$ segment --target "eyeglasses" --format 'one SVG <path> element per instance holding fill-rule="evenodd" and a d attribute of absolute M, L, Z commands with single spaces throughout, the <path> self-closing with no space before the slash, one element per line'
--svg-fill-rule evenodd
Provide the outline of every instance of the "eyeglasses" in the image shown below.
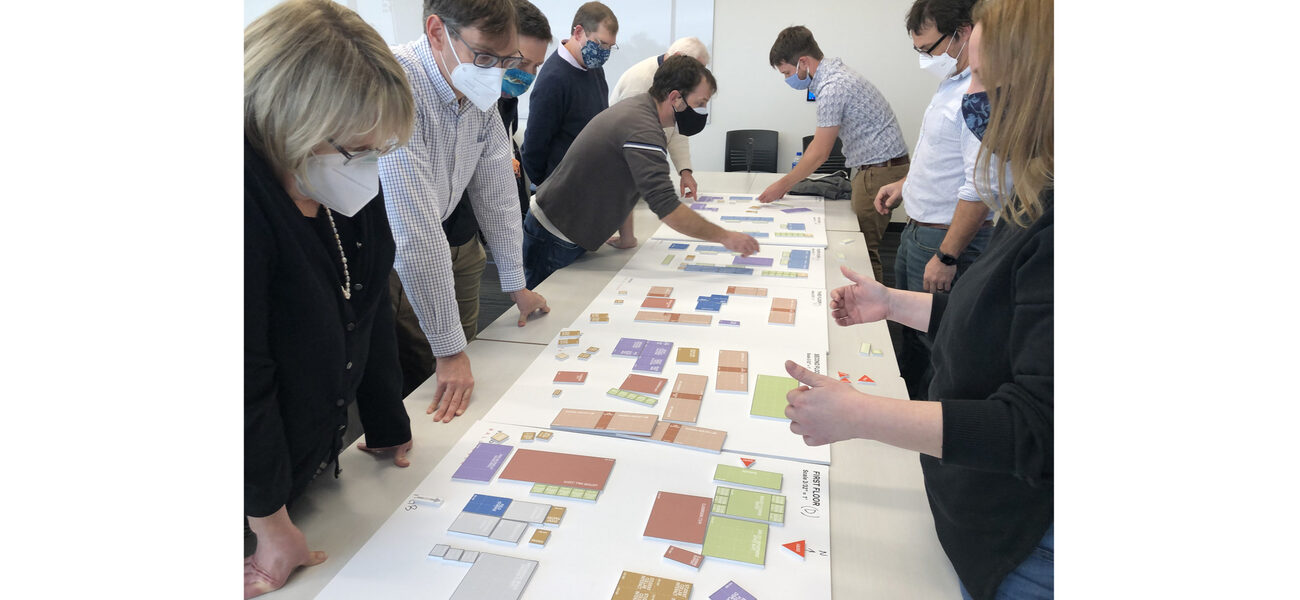
<path fill-rule="evenodd" d="M 593 41 L 597 43 L 598 47 L 603 50 L 610 50 L 610 51 L 619 49 L 619 46 L 616 44 L 607 44 L 603 42 L 598 38 L 597 38 L 588 31 L 587 36 L 589 41 Z"/>
<path fill-rule="evenodd" d="M 375 156 L 381 156 L 387 154 L 397 147 L 397 140 L 390 140 L 384 148 L 372 149 L 367 149 L 355 152 L 349 152 L 331 138 L 327 140 L 330 145 L 345 158 L 344 166 L 354 160 L 359 160 Z"/>
<path fill-rule="evenodd" d="M 589 40 L 594 41 L 598 44 L 599 48 L 603 50 L 608 50 L 612 51 L 620 48 L 617 44 L 607 44 L 602 42 L 598 39 L 594 37 L 589 36 Z"/>
<path fill-rule="evenodd" d="M 458 32 L 454 32 L 456 38 L 470 50 L 473 54 L 472 64 L 477 67 L 484 68 L 489 68 L 500 66 L 504 69 L 511 69 L 519 67 L 525 59 L 521 54 L 513 56 L 500 56 L 486 52 L 479 51 L 469 45 Z"/>
<path fill-rule="evenodd" d="M 914 47 L 914 50 L 921 54 L 928 55 L 932 54 L 933 52 L 942 41 L 947 38 L 951 34 L 944 34 L 935 42 L 927 48 L 923 49 Z"/>

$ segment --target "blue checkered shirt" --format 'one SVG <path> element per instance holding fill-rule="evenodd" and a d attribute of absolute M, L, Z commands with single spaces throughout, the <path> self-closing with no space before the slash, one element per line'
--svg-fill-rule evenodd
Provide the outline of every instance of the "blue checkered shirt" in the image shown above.
<path fill-rule="evenodd" d="M 459 319 L 449 247 L 441 222 L 453 212 L 467 188 L 477 222 L 484 233 L 499 271 L 502 290 L 509 293 L 526 287 L 522 264 L 522 225 L 511 161 L 511 147 L 495 103 L 489 111 L 481 111 L 467 101 L 459 102 L 447 81 L 442 76 L 424 35 L 412 42 L 391 48 L 413 87 L 417 117 L 409 144 L 381 158 L 379 168 L 386 207 L 397 250 L 394 265 L 406 294 L 436 357 L 450 356 L 464 350 L 466 341 Z"/>

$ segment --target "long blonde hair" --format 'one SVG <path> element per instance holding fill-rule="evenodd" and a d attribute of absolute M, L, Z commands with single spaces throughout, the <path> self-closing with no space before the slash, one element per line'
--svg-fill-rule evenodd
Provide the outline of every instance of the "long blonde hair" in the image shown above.
<path fill-rule="evenodd" d="M 245 29 L 245 136 L 253 147 L 267 160 L 278 175 L 300 172 L 314 148 L 332 138 L 339 143 L 351 138 L 377 133 L 379 139 L 403 146 L 412 134 L 415 115 L 414 97 L 404 72 L 379 34 L 350 9 L 328 0 L 289 0 L 278 5 L 253 22 Z"/>
<path fill-rule="evenodd" d="M 1054 171 L 1053 154 L 1053 0 L 983 0 L 974 8 L 974 20 L 982 25 L 980 77 L 990 97 L 990 116 L 976 164 L 976 172 L 989 173 L 991 160 L 1005 161 L 1012 177 L 1014 193 L 1002 206 L 1001 217 L 1024 228 L 1041 216 L 1044 209 L 1039 195 L 1042 191 L 1053 186 Z M 1004 168 L 996 168 L 1000 190 L 1007 190 L 1002 184 Z"/>

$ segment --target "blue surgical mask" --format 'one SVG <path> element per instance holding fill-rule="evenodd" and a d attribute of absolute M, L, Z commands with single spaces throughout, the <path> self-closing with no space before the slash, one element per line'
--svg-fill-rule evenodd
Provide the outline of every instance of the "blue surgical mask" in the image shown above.
<path fill-rule="evenodd" d="M 506 70 L 502 83 L 502 92 L 505 97 L 518 97 L 527 91 L 536 76 L 516 68 Z"/>
<path fill-rule="evenodd" d="M 588 40 L 581 49 L 581 52 L 585 66 L 589 69 L 601 68 L 611 55 L 612 49 L 602 49 L 596 41 L 592 40 Z"/>
<path fill-rule="evenodd" d="M 982 141 L 990 116 L 990 102 L 986 91 L 963 95 L 961 105 L 962 114 L 966 125 L 976 137 Z"/>
<path fill-rule="evenodd" d="M 785 82 L 792 88 L 796 90 L 805 90 L 810 87 L 812 80 L 812 75 L 805 70 L 806 78 L 799 78 L 799 66 L 796 62 L 796 68 L 795 73 L 785 79 Z"/>

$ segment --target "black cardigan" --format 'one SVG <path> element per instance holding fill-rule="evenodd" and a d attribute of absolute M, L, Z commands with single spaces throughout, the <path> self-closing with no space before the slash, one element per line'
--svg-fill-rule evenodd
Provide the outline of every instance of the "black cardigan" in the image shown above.
<path fill-rule="evenodd" d="M 401 398 L 401 373 L 397 359 L 393 313 L 387 285 L 395 250 L 381 194 L 352 218 L 333 214 L 344 245 L 353 288 L 351 301 L 345 301 L 342 294 L 343 275 L 337 244 L 323 210 L 310 220 L 301 214 L 267 163 L 245 140 L 244 276 L 245 364 L 245 515 L 265 517 L 295 499 L 313 478 L 337 459 L 347 421 L 347 404 L 356 400 L 367 442 L 376 448 L 398 445 L 411 439 L 409 420 Z"/>
<path fill-rule="evenodd" d="M 959 280 L 949 296 L 935 294 L 929 329 L 935 336 L 932 355 L 934 370 L 929 399 L 943 403 L 943 460 L 922 454 L 921 461 L 938 537 L 963 584 L 975 599 L 992 598 L 1005 576 L 1028 557 L 1051 524 L 1054 516 L 1053 459 L 1053 191 L 1044 192 L 1045 214 L 1026 229 L 1000 222 L 986 251 Z"/>

